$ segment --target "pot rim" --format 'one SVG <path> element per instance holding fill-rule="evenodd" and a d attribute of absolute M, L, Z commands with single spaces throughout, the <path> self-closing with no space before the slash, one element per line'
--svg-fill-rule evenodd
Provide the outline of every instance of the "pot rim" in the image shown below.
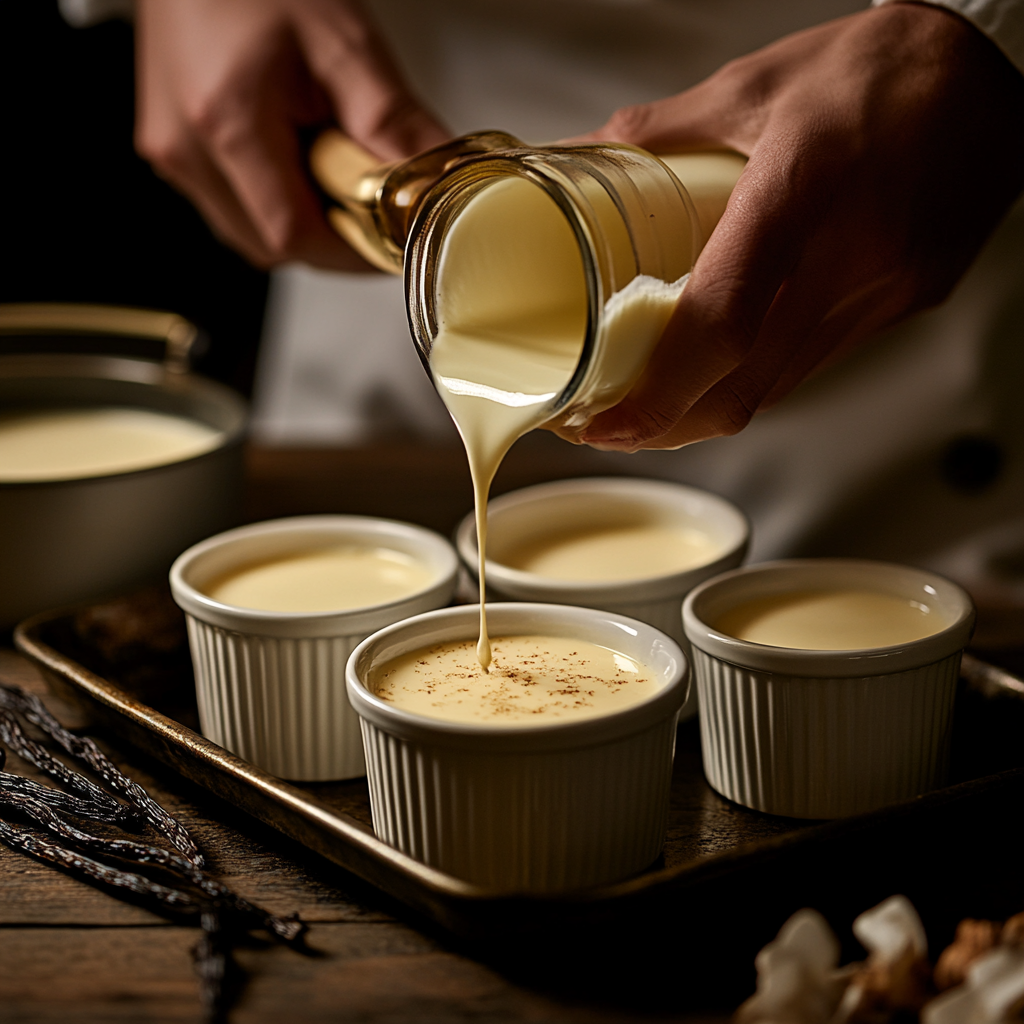
<path fill-rule="evenodd" d="M 66 477 L 49 480 L 0 481 L 1 490 L 72 486 L 111 480 L 119 480 L 167 470 L 172 467 L 189 465 L 214 456 L 244 441 L 247 432 L 248 405 L 243 397 L 225 385 L 189 371 L 184 373 L 169 371 L 164 362 L 134 356 L 85 353 L 0 353 L 0 380 L 87 379 L 117 381 L 151 387 L 166 394 L 187 397 L 194 395 L 205 398 L 227 410 L 232 424 L 222 431 L 222 437 L 215 446 L 194 456 L 130 470 L 77 477 Z M 152 409 L 150 405 L 125 403 L 138 408 Z"/>

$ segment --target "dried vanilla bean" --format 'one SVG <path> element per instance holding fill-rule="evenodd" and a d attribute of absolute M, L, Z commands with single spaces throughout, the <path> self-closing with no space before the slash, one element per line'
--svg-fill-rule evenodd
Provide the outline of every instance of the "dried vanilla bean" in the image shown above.
<path fill-rule="evenodd" d="M 224 1020 L 232 1002 L 227 983 L 228 970 L 232 965 L 230 939 L 224 932 L 220 915 L 212 910 L 204 910 L 201 914 L 202 937 L 193 949 L 195 968 L 200 980 L 200 994 L 208 1023 L 215 1024 Z"/>
<path fill-rule="evenodd" d="M 107 854 L 140 863 L 151 863 L 183 875 L 191 881 L 198 882 L 197 875 L 203 877 L 201 873 L 179 854 L 132 840 L 98 837 L 85 832 L 63 819 L 41 801 L 31 796 L 13 793 L 0 787 L 0 805 L 13 808 L 32 818 L 55 835 L 79 846 L 97 850 Z M 4 776 L 0 775 L 0 783 Z"/>
<path fill-rule="evenodd" d="M 37 697 L 14 687 L 0 686 L 0 706 L 19 713 L 46 733 L 66 751 L 84 762 L 103 779 L 110 788 L 128 800 L 142 817 L 167 839 L 177 850 L 197 868 L 205 866 L 203 856 L 185 828 L 149 796 L 143 787 L 124 775 L 90 738 L 78 736 L 63 728 Z"/>
<path fill-rule="evenodd" d="M 48 837 L 33 830 L 13 826 L 0 819 L 0 839 L 11 847 L 26 853 L 38 859 L 61 866 L 76 874 L 155 899 L 169 907 L 182 911 L 197 912 L 200 906 L 192 897 L 177 890 L 152 882 L 138 874 L 117 870 L 72 850 L 68 850 L 52 842 Z"/>
<path fill-rule="evenodd" d="M 118 810 L 112 813 L 107 805 L 102 805 L 85 798 L 66 793 L 61 790 L 48 787 L 27 778 L 2 771 L 7 761 L 7 751 L 0 745 L 0 791 L 34 799 L 48 807 L 94 821 L 113 824 L 119 823 L 122 818 L 121 805 L 117 805 Z"/>
<path fill-rule="evenodd" d="M 35 828 L 16 827 L 0 817 L 0 842 L 43 861 L 60 866 L 76 876 L 128 891 L 158 902 L 166 909 L 198 916 L 204 933 L 194 952 L 207 1019 L 211 1022 L 224 1022 L 233 997 L 228 982 L 231 970 L 231 931 L 223 925 L 236 919 L 241 926 L 265 928 L 282 941 L 295 942 L 307 928 L 296 916 L 280 918 L 253 905 L 204 873 L 204 859 L 186 829 L 149 796 L 141 785 L 125 777 L 90 739 L 67 732 L 35 697 L 16 688 L 0 686 L 0 737 L 22 756 L 79 794 L 73 796 L 2 771 L 7 754 L 0 746 L 0 808 L 8 807 L 73 846 L 139 864 L 152 864 L 178 875 L 201 892 L 201 897 L 153 882 L 138 873 L 114 868 L 76 850 L 63 847 Z M 176 848 L 172 851 L 134 840 L 94 836 L 60 815 L 114 824 L 145 820 Z M 55 759 L 43 746 L 26 736 L 14 712 L 36 725 L 72 756 L 85 762 L 112 790 L 131 803 L 127 807 L 85 777 Z"/>
<path fill-rule="evenodd" d="M 33 799 L 48 807 L 76 817 L 109 824 L 122 824 L 123 814 L 110 811 L 107 806 L 102 806 L 87 799 L 44 786 L 27 778 L 0 771 L 0 793 L 9 793 Z"/>
<path fill-rule="evenodd" d="M 105 808 L 113 821 L 121 822 L 137 820 L 138 815 L 134 808 L 120 803 L 93 782 L 56 759 L 40 744 L 28 737 L 10 711 L 0 709 L 0 739 L 13 749 L 17 754 L 49 775 L 94 803 Z M 0 686 L 0 705 L 4 704 L 6 688 Z"/>
<path fill-rule="evenodd" d="M 0 805 L 10 806 L 28 816 L 57 836 L 75 845 L 141 864 L 150 863 L 180 874 L 201 889 L 204 894 L 226 909 L 231 910 L 248 920 L 249 926 L 265 928 L 283 941 L 291 942 L 300 936 L 306 927 L 295 918 L 280 918 L 252 904 L 193 865 L 178 853 L 132 840 L 100 838 L 84 832 L 62 819 L 42 802 L 20 795 L 16 796 L 0 788 Z"/>

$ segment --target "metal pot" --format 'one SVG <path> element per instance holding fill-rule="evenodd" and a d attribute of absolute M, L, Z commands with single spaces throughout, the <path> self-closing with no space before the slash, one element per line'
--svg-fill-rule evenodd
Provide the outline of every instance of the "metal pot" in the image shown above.
<path fill-rule="evenodd" d="M 189 372 L 189 353 L 198 330 L 175 314 L 114 307 L 34 304 L 0 306 L 0 335 L 27 340 L 33 350 L 0 355 L 0 410 L 7 413 L 21 408 L 119 406 L 150 409 L 195 419 L 224 433 L 219 447 L 198 456 L 153 468 L 80 479 L 34 482 L 0 482 L 0 627 L 7 627 L 40 610 L 112 594 L 164 575 L 174 558 L 193 543 L 236 523 L 241 515 L 242 448 L 247 412 L 245 401 L 226 387 Z M 125 338 L 161 342 L 167 349 L 163 361 L 128 356 L 39 351 L 55 345 L 66 348 L 69 336 L 88 337 L 123 348 Z"/>

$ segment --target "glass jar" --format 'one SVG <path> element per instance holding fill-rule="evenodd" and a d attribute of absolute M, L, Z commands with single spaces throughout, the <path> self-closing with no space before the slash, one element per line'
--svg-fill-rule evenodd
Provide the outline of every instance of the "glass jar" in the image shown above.
<path fill-rule="evenodd" d="M 494 185 L 518 179 L 535 185 L 562 214 L 575 242 L 582 284 L 579 303 L 579 346 L 574 369 L 543 407 L 543 418 L 577 428 L 624 397 L 642 371 L 661 331 L 606 331 L 611 299 L 639 276 L 679 288 L 722 213 L 746 160 L 736 153 L 713 152 L 659 158 L 637 147 L 617 144 L 530 147 L 502 131 L 469 134 L 404 162 L 384 167 L 337 132 L 320 137 L 311 154 L 314 173 L 335 205 L 328 213 L 334 226 L 362 255 L 379 268 L 397 273 L 404 264 L 409 321 L 417 350 L 427 366 L 443 315 L 446 288 L 445 255 L 454 227 L 475 198 Z M 528 245 L 528 224 L 501 221 L 511 240 L 495 230 L 483 244 L 491 249 L 473 270 L 475 289 L 486 291 L 492 284 L 487 275 L 503 275 L 508 268 L 501 255 L 508 245 Z M 507 298 L 507 314 L 516 316 L 518 304 L 530 305 L 530 295 L 520 294 Z M 543 263 L 545 252 L 539 239 L 536 260 Z"/>

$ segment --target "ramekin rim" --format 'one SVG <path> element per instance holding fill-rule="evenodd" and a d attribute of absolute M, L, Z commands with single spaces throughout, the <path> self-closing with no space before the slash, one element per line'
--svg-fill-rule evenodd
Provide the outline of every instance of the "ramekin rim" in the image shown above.
<path fill-rule="evenodd" d="M 379 717 L 398 727 L 403 734 L 429 735 L 436 738 L 489 739 L 510 741 L 521 739 L 538 745 L 548 738 L 559 737 L 578 740 L 593 734 L 605 732 L 609 724 L 623 724 L 622 737 L 644 727 L 628 728 L 633 719 L 644 720 L 654 717 L 653 710 L 676 702 L 676 713 L 685 701 L 691 674 L 689 659 L 673 639 L 655 627 L 625 615 L 569 605 L 537 602 L 487 602 L 489 616 L 506 611 L 524 615 L 541 611 L 551 615 L 569 617 L 579 612 L 592 616 L 608 616 L 630 627 L 640 627 L 668 646 L 675 657 L 678 667 L 676 677 L 647 699 L 609 714 L 540 726 L 524 724 L 488 725 L 450 721 L 421 715 L 389 705 L 372 694 L 359 677 L 356 666 L 372 644 L 380 642 L 384 637 L 418 623 L 460 615 L 477 617 L 479 605 L 465 605 L 436 609 L 418 614 L 383 627 L 361 641 L 348 657 L 345 671 L 347 691 L 354 710 L 363 718 L 360 704 L 370 709 Z M 566 746 L 585 746 L 587 742 L 567 742 Z M 683 697 L 677 700 L 677 693 L 681 688 Z"/>
<path fill-rule="evenodd" d="M 267 520 L 230 529 L 204 539 L 189 547 L 176 558 L 168 572 L 173 597 L 183 610 L 204 621 L 233 619 L 255 628 L 265 624 L 268 628 L 305 625 L 313 626 L 361 616 L 375 616 L 393 611 L 407 604 L 419 602 L 454 585 L 459 569 L 459 559 L 453 545 L 437 532 L 413 523 L 379 517 L 338 514 L 304 515 Z M 289 527 L 325 525 L 354 526 L 371 524 L 397 527 L 407 534 L 413 534 L 433 546 L 441 561 L 449 562 L 431 583 L 396 600 L 351 608 L 319 612 L 284 612 L 246 608 L 216 601 L 188 582 L 184 575 L 191 561 L 227 543 L 266 534 L 289 532 Z"/>
<path fill-rule="evenodd" d="M 850 677 L 888 674 L 930 664 L 956 653 L 969 641 L 976 614 L 970 595 L 957 583 L 931 570 L 882 560 L 846 558 L 777 559 L 740 567 L 710 578 L 695 587 L 683 600 L 681 612 L 685 635 L 692 645 L 707 655 L 740 668 L 751 668 L 781 675 L 828 678 L 830 672 Z M 698 616 L 693 607 L 707 591 L 739 577 L 792 568 L 829 566 L 871 566 L 911 573 L 942 582 L 960 600 L 961 608 L 955 619 L 935 633 L 913 641 L 873 648 L 826 650 L 778 647 L 732 637 L 715 629 Z M 924 660 L 913 656 L 924 651 L 945 652 L 928 655 Z M 853 672 L 873 665 L 886 670 Z"/>
<path fill-rule="evenodd" d="M 572 478 L 541 483 L 507 492 L 491 500 L 488 507 L 501 510 L 503 503 L 513 505 L 546 494 L 598 491 L 605 486 L 612 485 L 614 489 L 626 489 L 626 485 L 639 486 L 667 492 L 684 491 L 718 503 L 736 517 L 742 529 L 735 543 L 727 546 L 712 562 L 671 573 L 609 581 L 563 581 L 513 568 L 488 558 L 485 567 L 488 577 L 497 584 L 511 584 L 517 588 L 561 594 L 570 599 L 582 601 L 607 599 L 630 587 L 639 586 L 655 586 L 660 590 L 676 589 L 685 590 L 692 584 L 691 577 L 698 577 L 717 567 L 745 554 L 751 541 L 752 525 L 748 516 L 730 500 L 710 491 L 687 484 L 657 478 L 624 476 L 616 476 Z M 477 550 L 474 513 L 470 511 L 461 519 L 455 531 L 455 546 L 461 560 L 472 569 Z"/>

